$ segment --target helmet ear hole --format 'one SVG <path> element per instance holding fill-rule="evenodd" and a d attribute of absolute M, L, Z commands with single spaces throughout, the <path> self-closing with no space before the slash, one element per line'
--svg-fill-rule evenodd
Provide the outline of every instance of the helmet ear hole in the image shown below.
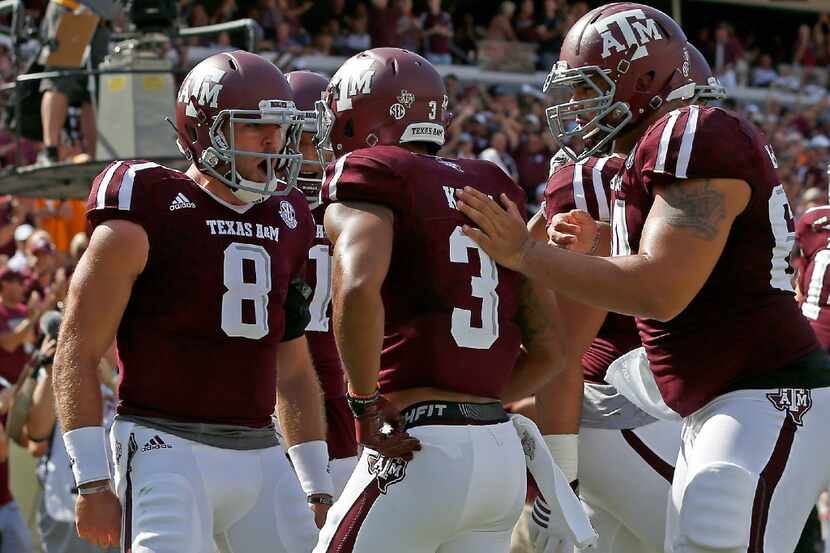
<path fill-rule="evenodd" d="M 352 138 L 354 135 L 354 128 L 353 119 L 350 118 L 346 123 L 344 126 L 344 135 L 349 138 Z"/>
<path fill-rule="evenodd" d="M 196 142 L 197 140 L 197 134 L 196 129 L 192 126 L 189 125 L 185 127 L 189 138 L 191 142 Z"/>
<path fill-rule="evenodd" d="M 637 92 L 644 92 L 650 90 L 655 76 L 655 71 L 650 71 L 640 76 L 637 80 L 636 87 Z"/>

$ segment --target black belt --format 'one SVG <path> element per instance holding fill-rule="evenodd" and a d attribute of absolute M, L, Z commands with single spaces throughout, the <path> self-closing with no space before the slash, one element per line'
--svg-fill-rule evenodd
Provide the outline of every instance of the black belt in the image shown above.
<path fill-rule="evenodd" d="M 401 416 L 404 420 L 406 429 L 418 426 L 429 425 L 485 425 L 503 423 L 509 420 L 508 416 L 501 403 L 496 402 L 488 403 L 468 403 L 445 401 L 424 401 L 412 405 L 401 411 Z"/>

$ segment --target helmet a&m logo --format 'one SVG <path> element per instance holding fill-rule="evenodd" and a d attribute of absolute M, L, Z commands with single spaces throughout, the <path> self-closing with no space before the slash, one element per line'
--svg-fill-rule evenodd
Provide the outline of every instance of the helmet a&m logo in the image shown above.
<path fill-rule="evenodd" d="M 337 98 L 335 102 L 335 107 L 338 112 L 352 109 L 352 97 L 356 96 L 360 94 L 367 95 L 372 93 L 372 84 L 375 73 L 375 70 L 370 68 L 372 63 L 372 59 L 367 59 L 353 58 L 343 65 L 337 72 L 332 79 L 332 85 L 336 86 L 337 94 Z"/>
<path fill-rule="evenodd" d="M 612 55 L 612 50 L 619 54 L 634 48 L 634 53 L 628 58 L 632 61 L 648 55 L 647 44 L 653 41 L 663 39 L 655 21 L 647 16 L 642 9 L 638 8 L 615 13 L 598 20 L 594 24 L 602 39 L 603 43 L 602 58 L 605 59 Z M 622 38 L 622 42 L 617 38 Z"/>
<path fill-rule="evenodd" d="M 193 103 L 194 98 L 197 106 L 214 108 L 218 107 L 219 96 L 223 86 L 220 82 L 225 75 L 225 71 L 217 68 L 207 68 L 199 71 L 196 75 L 191 74 L 183 84 L 179 92 L 178 101 L 186 103 L 186 115 L 193 117 L 197 116 L 198 112 Z"/>

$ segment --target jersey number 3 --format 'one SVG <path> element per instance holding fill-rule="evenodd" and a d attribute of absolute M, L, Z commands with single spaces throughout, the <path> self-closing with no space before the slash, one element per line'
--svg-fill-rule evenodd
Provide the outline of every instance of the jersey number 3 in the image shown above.
<path fill-rule="evenodd" d="M 471 277 L 471 296 L 482 299 L 481 312 L 482 327 L 472 327 L 472 311 L 455 307 L 453 310 L 451 321 L 451 333 L 458 346 L 473 349 L 489 349 L 499 337 L 499 323 L 498 316 L 499 298 L 496 291 L 499 281 L 498 269 L 496 263 L 468 237 L 462 233 L 461 227 L 455 227 L 449 238 L 449 253 L 450 261 L 454 263 L 470 263 L 468 253 L 470 249 L 477 251 L 480 259 L 481 275 Z"/>

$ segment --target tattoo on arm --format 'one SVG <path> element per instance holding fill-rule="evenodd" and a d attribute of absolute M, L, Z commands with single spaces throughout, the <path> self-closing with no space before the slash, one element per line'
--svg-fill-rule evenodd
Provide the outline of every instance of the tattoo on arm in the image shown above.
<path fill-rule="evenodd" d="M 720 222 L 726 217 L 724 194 L 712 185 L 710 180 L 706 179 L 701 186 L 686 186 L 682 184 L 677 184 L 665 187 L 662 194 L 668 208 L 666 220 L 672 227 L 689 229 L 698 238 L 709 241 L 715 239 Z"/>
<path fill-rule="evenodd" d="M 543 304 L 536 300 L 534 292 L 534 288 L 530 280 L 527 279 L 522 283 L 519 295 L 519 306 L 515 321 L 520 330 L 523 344 L 528 345 L 539 335 L 544 333 L 553 326 L 553 322 L 545 311 Z"/>

